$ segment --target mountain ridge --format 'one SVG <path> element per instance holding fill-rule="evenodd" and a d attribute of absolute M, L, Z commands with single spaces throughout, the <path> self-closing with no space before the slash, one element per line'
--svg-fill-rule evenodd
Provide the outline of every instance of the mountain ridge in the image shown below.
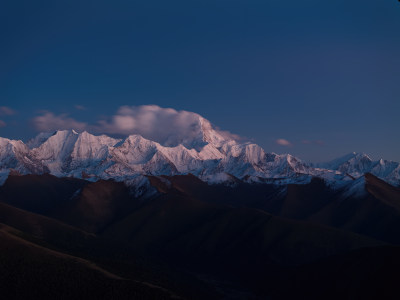
<path fill-rule="evenodd" d="M 332 184 L 340 186 L 367 173 L 371 173 L 393 185 L 400 186 L 400 163 L 381 159 L 375 162 L 366 154 L 354 152 L 327 163 L 309 164 L 290 154 L 267 153 L 259 145 L 249 142 L 240 142 L 230 137 L 225 137 L 218 131 L 214 130 L 210 122 L 199 116 L 200 133 L 193 137 L 188 137 L 185 142 L 174 146 L 165 145 L 145 138 L 137 134 L 118 139 L 103 135 L 94 135 L 85 131 L 79 133 L 74 130 L 61 130 L 51 133 L 41 133 L 26 143 L 0 137 L 0 184 L 4 183 L 10 171 L 14 170 L 21 174 L 39 174 L 48 173 L 61 177 L 69 177 L 99 179 L 113 179 L 126 182 L 138 176 L 149 175 L 175 175 L 191 173 L 212 184 L 232 181 L 226 175 L 251 182 L 259 182 L 259 178 L 266 179 L 286 178 L 286 183 L 294 183 L 309 182 L 312 177 L 319 177 Z"/>

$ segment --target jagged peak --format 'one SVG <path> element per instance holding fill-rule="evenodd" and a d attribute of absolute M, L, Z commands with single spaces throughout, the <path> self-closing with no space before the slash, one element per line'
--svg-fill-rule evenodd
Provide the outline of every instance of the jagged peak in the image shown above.
<path fill-rule="evenodd" d="M 20 149 L 23 148 L 23 150 L 26 150 L 27 146 L 22 142 L 24 141 L 18 140 L 14 140 L 6 138 L 1 138 L 0 136 L 0 146 L 3 147 L 8 146 L 6 145 L 10 145 L 13 147 L 11 148 L 16 148 Z"/>
<path fill-rule="evenodd" d="M 78 134 L 75 130 L 71 129 L 66 129 L 64 130 L 57 130 L 53 132 L 53 135 L 61 135 L 74 134 Z"/>
<path fill-rule="evenodd" d="M 11 140 L 7 138 L 0 137 L 0 142 L 7 143 L 9 143 Z"/>
<path fill-rule="evenodd" d="M 42 144 L 51 136 L 55 134 L 55 132 L 42 132 L 38 134 L 33 138 L 31 139 L 26 143 L 29 148 L 31 149 L 39 147 Z"/>
<path fill-rule="evenodd" d="M 28 147 L 21 141 L 14 141 L 0 137 L 0 146 L 3 141 L 2 157 L 4 157 L 4 166 L 14 164 L 18 160 L 22 170 L 25 165 L 29 165 L 31 169 L 39 170 L 48 169 L 51 174 L 68 176 L 72 175 L 81 176 L 83 168 L 90 168 L 90 172 L 106 178 L 125 178 L 139 174 L 159 174 L 180 173 L 185 174 L 189 172 L 206 176 L 225 172 L 240 178 L 248 175 L 269 178 L 287 177 L 291 178 L 297 174 L 306 174 L 331 178 L 331 173 L 338 177 L 348 174 L 357 177 L 369 171 L 381 178 L 388 178 L 396 184 L 400 179 L 400 167 L 398 163 L 381 160 L 373 162 L 367 154 L 354 152 L 348 154 L 333 161 L 333 165 L 317 168 L 288 153 L 283 154 L 267 153 L 258 145 L 250 142 L 238 142 L 223 135 L 207 120 L 198 115 L 198 122 L 193 131 L 184 139 L 184 143 L 165 145 L 137 134 L 130 135 L 123 139 L 117 139 L 104 135 L 94 135 L 86 131 L 79 133 L 73 130 L 59 130 L 52 133 L 40 133 L 31 141 L 27 143 Z"/>
<path fill-rule="evenodd" d="M 78 134 L 78 140 L 86 140 L 90 142 L 95 141 L 103 142 L 107 144 L 111 144 L 110 143 L 114 145 L 121 141 L 121 139 L 114 138 L 103 134 L 101 135 L 95 135 L 90 133 L 86 131 L 82 131 L 84 132 Z"/>
<path fill-rule="evenodd" d="M 136 145 L 140 143 L 154 144 L 158 143 L 145 138 L 142 136 L 138 134 L 128 135 L 124 140 L 123 138 L 123 144 L 129 144 Z"/>
<path fill-rule="evenodd" d="M 72 131 L 74 130 L 59 130 L 55 132 L 50 136 L 45 143 L 48 141 L 53 140 L 57 140 L 61 141 L 70 137 L 73 137 L 75 140 L 79 135 L 80 134 L 76 134 Z"/>
<path fill-rule="evenodd" d="M 202 138 L 203 142 L 211 144 L 217 147 L 220 147 L 224 144 L 228 143 L 232 144 L 236 144 L 237 143 L 236 138 L 238 137 L 234 135 L 229 133 L 230 132 L 221 131 L 214 127 L 210 121 L 200 116 L 199 117 L 199 122 L 200 122 Z"/>
<path fill-rule="evenodd" d="M 317 163 L 316 166 L 318 167 L 336 170 L 338 168 L 342 165 L 350 162 L 356 160 L 366 159 L 372 162 L 372 160 L 366 153 L 360 152 L 352 152 L 337 158 L 336 158 L 330 161 L 321 163 Z"/>
<path fill-rule="evenodd" d="M 366 158 L 372 161 L 372 160 L 369 155 L 363 152 L 357 152 L 359 153 L 353 152 L 354 156 L 354 158 L 359 158 L 357 159 Z"/>

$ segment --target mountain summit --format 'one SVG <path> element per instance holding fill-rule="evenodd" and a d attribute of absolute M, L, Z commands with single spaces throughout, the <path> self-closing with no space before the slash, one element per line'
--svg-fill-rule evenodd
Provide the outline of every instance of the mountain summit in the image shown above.
<path fill-rule="evenodd" d="M 97 136 L 86 131 L 79 133 L 74 130 L 59 130 L 52 133 L 40 133 L 26 144 L 21 141 L 0 138 L 0 183 L 4 182 L 11 170 L 24 174 L 38 174 L 49 173 L 59 177 L 69 177 L 99 179 L 113 179 L 127 182 L 141 175 L 163 175 L 192 174 L 208 182 L 230 181 L 232 177 L 251 182 L 259 182 L 268 179 L 274 179 L 275 183 L 308 182 L 315 176 L 334 183 L 339 182 L 350 181 L 369 172 L 395 185 L 400 185 L 400 163 L 385 160 L 373 161 L 365 154 L 352 153 L 328 163 L 318 165 L 314 167 L 289 154 L 266 153 L 260 146 L 250 142 L 242 142 L 234 135 L 217 129 L 207 120 L 197 114 L 189 112 L 176 116 L 177 111 L 172 111 L 174 117 L 163 117 L 164 121 L 153 121 L 161 125 L 168 121 L 173 121 L 172 128 L 179 128 L 180 124 L 190 126 L 174 133 L 169 129 L 158 128 L 145 136 L 154 136 L 156 139 L 150 139 L 138 134 L 129 135 L 123 139 L 114 138 L 104 135 Z M 163 136 L 162 132 L 170 134 Z"/>

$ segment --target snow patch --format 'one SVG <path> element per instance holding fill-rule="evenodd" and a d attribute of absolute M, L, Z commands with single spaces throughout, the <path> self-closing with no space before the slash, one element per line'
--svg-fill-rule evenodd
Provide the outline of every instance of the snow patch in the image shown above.
<path fill-rule="evenodd" d="M 238 185 L 237 184 L 241 181 L 239 179 L 227 173 L 224 172 L 210 175 L 201 176 L 200 179 L 212 185 L 224 184 L 224 185 L 233 187 Z"/>

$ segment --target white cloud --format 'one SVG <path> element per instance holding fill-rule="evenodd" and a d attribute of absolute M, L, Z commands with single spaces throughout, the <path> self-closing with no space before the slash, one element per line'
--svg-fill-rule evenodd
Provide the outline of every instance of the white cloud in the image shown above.
<path fill-rule="evenodd" d="M 0 109 L 0 115 L 13 115 L 17 112 L 16 111 L 10 108 L 5 106 L 1 106 Z"/>
<path fill-rule="evenodd" d="M 0 128 L 7 126 L 6 125 L 6 123 L 4 121 L 0 120 Z"/>
<path fill-rule="evenodd" d="M 33 119 L 33 123 L 36 129 L 40 131 L 46 132 L 56 130 L 74 129 L 80 131 L 87 129 L 87 123 L 79 122 L 74 119 L 69 117 L 66 114 L 56 115 L 50 112 L 44 112 L 44 114 L 36 117 Z"/>
<path fill-rule="evenodd" d="M 40 131 L 47 131 L 67 129 L 74 129 L 78 131 L 86 130 L 93 133 L 125 136 L 135 134 L 140 135 L 147 139 L 158 142 L 163 145 L 170 146 L 175 146 L 179 144 L 192 145 L 193 141 L 202 141 L 202 132 L 201 117 L 199 114 L 187 111 L 180 111 L 170 108 L 162 108 L 156 105 L 144 105 L 142 106 L 123 106 L 119 108 L 115 114 L 107 118 L 102 119 L 93 124 L 88 124 L 74 119 L 65 114 L 56 115 L 51 112 L 46 111 L 41 115 L 34 118 L 33 123 L 36 129 Z M 229 139 L 239 140 L 240 137 L 229 132 L 213 128 L 216 131 L 224 138 Z"/>
<path fill-rule="evenodd" d="M 292 146 L 292 143 L 289 141 L 285 139 L 278 139 L 274 142 L 276 142 L 276 144 L 283 146 L 289 147 Z"/>
<path fill-rule="evenodd" d="M 215 130 L 225 139 L 239 141 L 245 141 L 243 140 L 249 141 L 250 139 L 244 137 L 230 132 L 229 131 L 221 130 L 220 128 L 216 127 L 215 126 Z"/>
<path fill-rule="evenodd" d="M 120 107 L 116 114 L 107 120 L 101 120 L 94 128 L 95 131 L 111 134 L 118 134 L 123 135 L 138 134 L 148 139 L 153 140 L 165 145 L 176 145 L 193 139 L 201 135 L 200 115 L 192 112 L 184 111 L 180 111 L 170 108 L 164 108 L 154 105 L 145 105 L 143 106 L 124 106 Z"/>

